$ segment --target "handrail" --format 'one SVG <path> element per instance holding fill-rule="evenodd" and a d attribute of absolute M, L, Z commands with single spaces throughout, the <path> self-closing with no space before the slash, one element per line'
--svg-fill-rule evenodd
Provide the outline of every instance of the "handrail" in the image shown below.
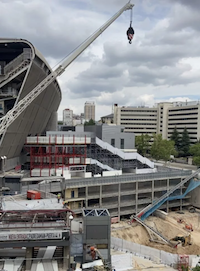
<path fill-rule="evenodd" d="M 101 140 L 97 137 L 96 138 L 96 144 L 100 146 L 101 148 L 106 149 L 112 153 L 119 156 L 121 158 L 125 160 L 137 159 L 139 161 L 143 164 L 145 164 L 149 166 L 150 168 L 154 168 L 154 162 L 152 162 L 148 159 L 145 157 L 144 157 L 137 153 L 128 153 L 124 152 L 119 149 L 114 147 L 108 143 Z"/>

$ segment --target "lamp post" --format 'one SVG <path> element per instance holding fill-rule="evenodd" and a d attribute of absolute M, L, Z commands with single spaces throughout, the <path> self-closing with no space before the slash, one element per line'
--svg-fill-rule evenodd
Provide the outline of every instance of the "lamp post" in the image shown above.
<path fill-rule="evenodd" d="M 74 217 L 73 216 L 71 212 L 69 214 L 69 221 L 70 233 L 71 231 L 71 224 Z"/>

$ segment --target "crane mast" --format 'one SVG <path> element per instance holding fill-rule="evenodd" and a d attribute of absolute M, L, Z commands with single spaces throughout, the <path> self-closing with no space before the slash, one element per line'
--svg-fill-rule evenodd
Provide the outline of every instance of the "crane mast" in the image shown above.
<path fill-rule="evenodd" d="M 23 113 L 26 108 L 45 90 L 52 82 L 54 82 L 57 77 L 61 75 L 70 64 L 96 39 L 101 34 L 126 10 L 132 9 L 134 5 L 130 3 L 130 1 L 125 5 L 99 29 L 90 37 L 84 42 L 73 52 L 68 56 L 66 60 L 53 71 L 43 80 L 31 91 L 22 99 L 9 111 L 7 113 L 4 117 L 0 119 L 0 135 L 2 135 L 21 113 Z"/>

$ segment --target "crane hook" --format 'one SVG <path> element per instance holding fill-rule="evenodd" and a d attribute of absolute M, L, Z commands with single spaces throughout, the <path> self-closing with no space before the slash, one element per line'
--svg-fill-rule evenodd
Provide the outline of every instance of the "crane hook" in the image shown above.
<path fill-rule="evenodd" d="M 129 45 L 130 43 L 131 45 L 132 41 L 134 34 L 134 29 L 132 27 L 132 10 L 131 8 L 130 21 L 130 26 L 127 31 L 127 37 L 129 41 Z"/>

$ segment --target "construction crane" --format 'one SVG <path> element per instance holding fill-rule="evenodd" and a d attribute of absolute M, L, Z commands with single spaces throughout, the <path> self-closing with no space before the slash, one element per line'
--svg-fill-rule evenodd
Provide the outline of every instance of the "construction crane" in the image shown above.
<path fill-rule="evenodd" d="M 63 61 L 63 62 L 58 68 L 53 71 L 42 81 L 27 95 L 14 106 L 4 117 L 0 119 L 0 135 L 2 135 L 7 129 L 37 97 L 59 76 L 60 76 L 71 63 L 101 34 L 126 10 L 132 9 L 134 5 L 130 3 L 130 1 L 122 7 L 118 12 L 99 29 L 91 36 L 84 42 L 73 52 L 69 55 L 67 59 Z"/>

